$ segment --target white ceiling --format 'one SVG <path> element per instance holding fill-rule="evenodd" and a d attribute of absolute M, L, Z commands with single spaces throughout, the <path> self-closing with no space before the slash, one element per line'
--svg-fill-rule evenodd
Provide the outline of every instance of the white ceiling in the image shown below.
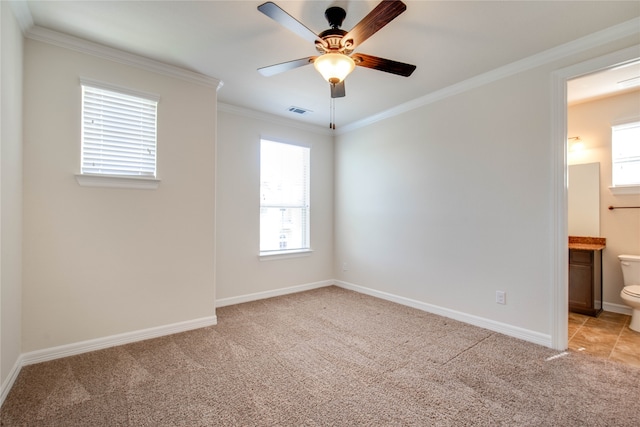
<path fill-rule="evenodd" d="M 35 25 L 89 40 L 220 79 L 224 84 L 218 94 L 220 102 L 329 127 L 329 87 L 311 65 L 270 77 L 261 76 L 256 70 L 260 67 L 317 54 L 314 46 L 256 10 L 260 1 L 20 1 L 26 5 Z M 640 1 L 414 1 L 408 0 L 405 12 L 362 44 L 356 51 L 417 65 L 417 69 L 409 79 L 359 67 L 345 80 L 347 97 L 336 100 L 337 126 L 355 122 L 477 75 L 640 16 Z M 378 4 L 378 0 L 362 1 L 323 1 L 275 1 L 287 12 L 317 33 L 328 28 L 323 12 L 328 6 L 339 5 L 348 12 L 342 29 L 349 30 Z M 287 112 L 291 105 L 314 111 L 302 116 Z"/>
<path fill-rule="evenodd" d="M 588 101 L 623 92 L 637 90 L 640 88 L 640 60 L 636 60 L 628 63 L 619 65 L 606 70 L 575 78 L 569 81 L 567 85 L 567 100 L 569 105 Z M 627 86 L 623 83 L 632 84 L 636 86 Z"/>

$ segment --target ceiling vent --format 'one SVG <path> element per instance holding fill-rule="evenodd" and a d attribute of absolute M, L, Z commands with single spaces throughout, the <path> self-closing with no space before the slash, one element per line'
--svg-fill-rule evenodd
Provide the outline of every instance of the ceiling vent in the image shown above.
<path fill-rule="evenodd" d="M 292 106 L 288 108 L 288 111 L 297 114 L 302 115 L 307 114 L 312 112 L 312 110 L 305 109 L 300 107 Z"/>

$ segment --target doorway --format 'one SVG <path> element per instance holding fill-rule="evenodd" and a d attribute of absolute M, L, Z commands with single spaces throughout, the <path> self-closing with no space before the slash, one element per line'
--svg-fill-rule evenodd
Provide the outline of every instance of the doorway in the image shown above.
<path fill-rule="evenodd" d="M 554 186 L 553 193 L 554 216 L 553 221 L 553 243 L 552 258 L 553 271 L 552 334 L 551 339 L 553 348 L 559 350 L 566 350 L 568 343 L 568 232 L 567 219 L 568 215 L 567 200 L 567 179 L 568 175 L 567 156 L 567 83 L 571 79 L 600 71 L 637 59 L 640 55 L 640 44 L 632 47 L 568 67 L 557 71 L 552 74 L 552 147 L 554 160 L 552 181 Z"/>

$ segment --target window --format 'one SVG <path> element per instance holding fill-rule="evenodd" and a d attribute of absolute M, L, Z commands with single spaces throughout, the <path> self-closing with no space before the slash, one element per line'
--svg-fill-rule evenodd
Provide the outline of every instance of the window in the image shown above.
<path fill-rule="evenodd" d="M 306 147 L 265 140 L 261 140 L 260 161 L 260 255 L 267 255 L 288 252 L 308 251 L 310 247 L 309 236 L 309 220 L 310 216 L 309 195 L 310 148 Z"/>
<path fill-rule="evenodd" d="M 81 175 L 104 175 L 116 177 L 156 178 L 156 147 L 157 105 L 159 97 L 148 94 L 141 94 L 125 89 L 114 88 L 108 85 L 81 80 L 82 90 Z"/>
<path fill-rule="evenodd" d="M 636 186 L 640 187 L 640 122 L 635 122 L 612 126 L 612 182 L 613 188 L 617 187 Z"/>

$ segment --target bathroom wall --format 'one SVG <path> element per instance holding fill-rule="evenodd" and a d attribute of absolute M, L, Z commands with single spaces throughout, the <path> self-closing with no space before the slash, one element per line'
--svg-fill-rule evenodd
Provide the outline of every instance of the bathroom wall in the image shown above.
<path fill-rule="evenodd" d="M 619 296 L 623 283 L 622 274 L 617 256 L 621 254 L 640 254 L 640 209 L 631 209 L 609 210 L 607 206 L 640 206 L 640 195 L 613 195 L 608 187 L 611 186 L 611 125 L 621 120 L 632 119 L 640 120 L 640 90 L 569 106 L 568 111 L 568 136 L 579 136 L 584 143 L 584 150 L 567 152 L 569 165 L 600 162 L 600 236 L 607 238 L 607 247 L 603 253 L 603 279 L 604 309 L 610 311 L 623 311 L 628 310 Z"/>

